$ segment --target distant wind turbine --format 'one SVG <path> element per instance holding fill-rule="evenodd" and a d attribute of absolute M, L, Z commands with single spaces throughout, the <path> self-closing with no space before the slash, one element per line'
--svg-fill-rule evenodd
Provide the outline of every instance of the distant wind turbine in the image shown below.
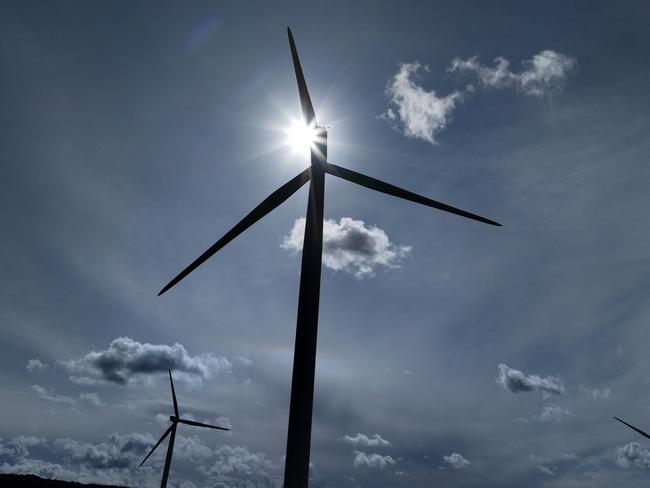
<path fill-rule="evenodd" d="M 311 431 L 316 352 L 323 237 L 324 192 L 325 172 L 368 188 L 407 200 L 491 225 L 500 226 L 497 222 L 430 199 L 351 170 L 327 162 L 327 129 L 317 124 L 315 114 L 302 70 L 292 33 L 288 28 L 289 43 L 297 82 L 303 120 L 312 136 L 310 143 L 312 165 L 270 195 L 213 245 L 169 282 L 158 294 L 162 295 L 236 237 L 281 204 L 306 183 L 310 182 L 302 258 L 292 380 L 284 482 L 284 488 L 303 488 L 308 486 Z"/>
<path fill-rule="evenodd" d="M 163 434 L 155 445 L 140 464 L 140 468 L 156 449 L 171 432 L 166 455 L 161 484 L 161 488 L 166 488 L 175 440 L 177 425 L 179 423 L 195 426 L 228 431 L 231 429 L 211 425 L 190 420 L 180 418 L 179 413 L 178 405 L 175 393 L 171 372 L 169 369 L 169 374 L 174 410 L 174 415 L 170 416 L 170 420 L 172 424 Z"/>
<path fill-rule="evenodd" d="M 650 439 L 650 435 L 643 431 L 624 421 L 614 416 L 613 418 L 622 423 L 633 430 L 637 432 L 643 436 L 649 439 Z"/>

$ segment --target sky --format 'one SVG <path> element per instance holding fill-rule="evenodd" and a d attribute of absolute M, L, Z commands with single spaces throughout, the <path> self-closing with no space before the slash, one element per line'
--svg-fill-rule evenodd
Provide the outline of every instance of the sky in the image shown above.
<path fill-rule="evenodd" d="M 308 166 L 308 149 L 288 144 L 287 130 L 301 118 L 286 29 L 292 27 L 318 120 L 329 127 L 328 161 L 501 222 L 500 229 L 376 193 L 330 176 L 326 177 L 325 235 L 310 478 L 312 487 L 645 487 L 650 477 L 650 443 L 611 418 L 615 415 L 643 429 L 650 429 L 649 287 L 649 87 L 650 8 L 646 2 L 432 2 L 0 2 L 0 186 L 1 258 L 0 317 L 0 472 L 146 487 L 159 485 L 165 445 L 139 470 L 136 466 L 167 427 L 172 408 L 166 369 L 172 368 L 182 416 L 232 427 L 230 433 L 179 426 L 169 487 L 280 487 L 286 438 L 301 247 L 307 192 L 304 188 L 160 298 L 158 290 L 272 192 Z"/>

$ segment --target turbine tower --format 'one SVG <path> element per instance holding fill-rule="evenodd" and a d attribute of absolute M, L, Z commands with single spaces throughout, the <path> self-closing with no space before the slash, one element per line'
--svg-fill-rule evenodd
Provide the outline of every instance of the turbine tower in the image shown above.
<path fill-rule="evenodd" d="M 643 431 L 624 421 L 614 416 L 613 418 L 622 423 L 633 430 L 637 432 L 643 436 L 649 439 L 650 439 L 650 435 Z"/>
<path fill-rule="evenodd" d="M 195 426 L 228 431 L 231 429 L 211 425 L 190 420 L 180 418 L 179 411 L 172 378 L 171 371 L 169 369 L 169 374 L 174 410 L 174 415 L 170 416 L 171 425 L 163 434 L 155 445 L 140 464 L 140 468 L 167 436 L 171 434 L 166 455 L 161 484 L 161 488 L 166 488 L 175 440 L 177 425 L 179 423 Z"/>
<path fill-rule="evenodd" d="M 497 222 L 430 199 L 351 170 L 338 166 L 327 161 L 327 129 L 317 124 L 315 114 L 303 73 L 291 29 L 287 30 L 298 89 L 303 120 L 315 135 L 311 150 L 311 166 L 275 191 L 193 262 L 172 279 L 158 294 L 163 294 L 236 237 L 281 204 L 306 183 L 310 181 L 302 258 L 292 380 L 284 480 L 284 488 L 304 488 L 308 486 L 311 430 L 316 352 L 323 236 L 324 184 L 326 173 L 374 190 L 491 225 L 500 226 Z"/>

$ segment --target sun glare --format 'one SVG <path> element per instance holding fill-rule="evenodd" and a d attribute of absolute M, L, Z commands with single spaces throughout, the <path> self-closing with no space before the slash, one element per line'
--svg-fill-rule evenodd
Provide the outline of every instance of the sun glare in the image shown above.
<path fill-rule="evenodd" d="M 287 130 L 288 142 L 294 151 L 304 151 L 309 149 L 316 140 L 316 131 L 313 126 L 307 126 L 304 122 L 300 121 L 298 122 L 294 122 L 291 127 Z"/>

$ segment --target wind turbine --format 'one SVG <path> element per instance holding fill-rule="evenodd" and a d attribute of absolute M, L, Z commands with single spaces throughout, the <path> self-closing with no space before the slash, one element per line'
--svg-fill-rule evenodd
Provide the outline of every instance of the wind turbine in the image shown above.
<path fill-rule="evenodd" d="M 649 439 L 650 439 L 650 435 L 643 431 L 624 421 L 614 416 L 613 418 L 622 423 L 643 436 Z"/>
<path fill-rule="evenodd" d="M 171 372 L 169 369 L 169 374 L 174 410 L 174 415 L 170 416 L 171 425 L 163 434 L 155 445 L 140 464 L 140 468 L 167 436 L 171 434 L 168 445 L 161 484 L 161 488 L 166 488 L 169 473 L 177 427 L 178 423 L 201 427 L 228 431 L 228 428 L 220 427 L 185 419 L 180 418 L 179 413 L 178 405 L 175 393 Z"/>
<path fill-rule="evenodd" d="M 313 136 L 310 146 L 311 154 L 311 165 L 268 197 L 222 237 L 168 283 L 158 294 L 162 295 L 236 237 L 281 204 L 306 183 L 310 181 L 302 258 L 292 380 L 284 482 L 284 488 L 303 488 L 308 486 L 310 446 L 317 336 L 322 249 L 324 201 L 324 182 L 326 173 L 374 190 L 491 225 L 500 226 L 497 222 L 430 199 L 351 170 L 327 162 L 327 128 L 318 125 L 291 31 L 287 30 L 298 89 L 303 120 Z"/>

